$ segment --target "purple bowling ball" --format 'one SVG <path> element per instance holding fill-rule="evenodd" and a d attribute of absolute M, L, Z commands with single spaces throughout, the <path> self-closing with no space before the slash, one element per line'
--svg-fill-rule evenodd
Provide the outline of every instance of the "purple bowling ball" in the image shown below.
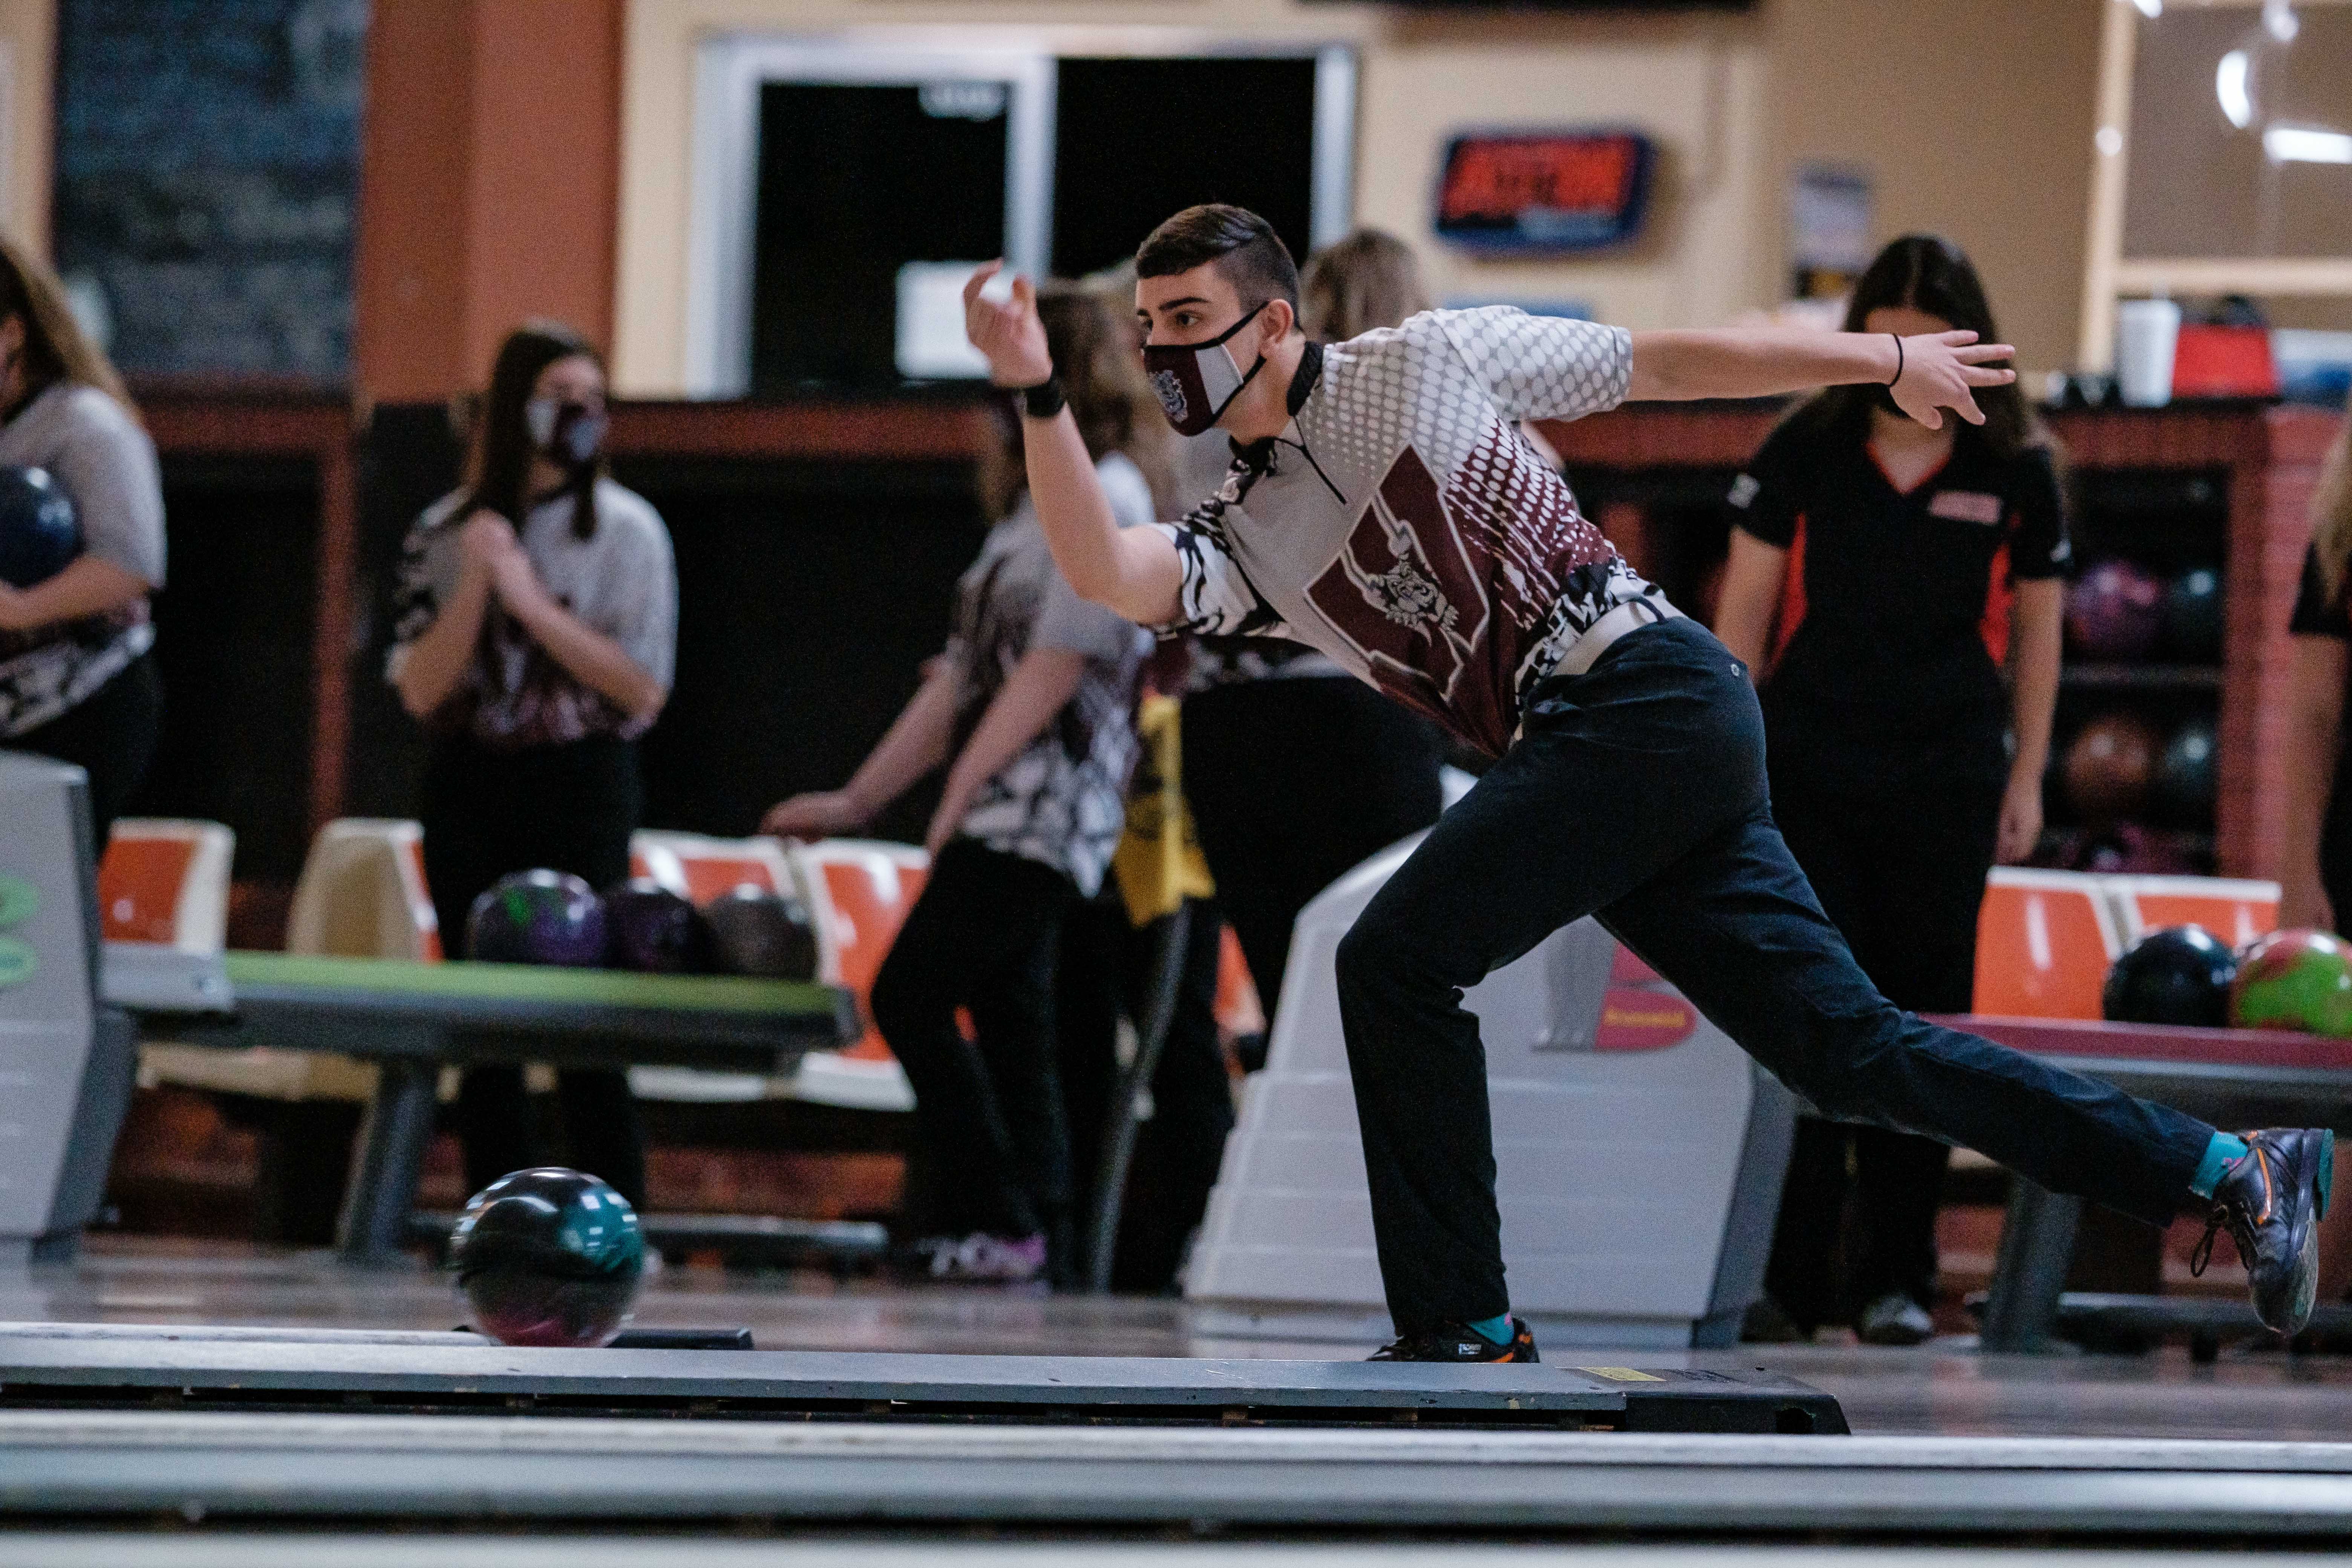
<path fill-rule="evenodd" d="M 603 895 L 610 947 L 607 963 L 613 967 L 643 973 L 709 973 L 713 968 L 712 937 L 702 915 L 690 901 L 650 879 L 638 878 L 611 888 Z"/>
<path fill-rule="evenodd" d="M 2106 560 L 2091 566 L 2068 590 L 2065 613 L 2066 629 L 2078 653 L 2090 659 L 2126 661 L 2145 658 L 2154 650 L 2163 624 L 2164 584 L 2151 573 L 2126 560 Z"/>
<path fill-rule="evenodd" d="M 565 873 L 541 868 L 506 875 L 475 900 L 467 921 L 466 951 L 469 959 L 498 963 L 589 967 L 603 963 L 608 944 L 603 903 L 583 879 Z"/>

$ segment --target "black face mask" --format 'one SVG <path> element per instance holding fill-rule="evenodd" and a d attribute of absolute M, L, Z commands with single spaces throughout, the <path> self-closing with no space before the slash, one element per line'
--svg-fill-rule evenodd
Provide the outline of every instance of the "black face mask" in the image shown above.
<path fill-rule="evenodd" d="M 1266 363 L 1262 353 L 1246 373 L 1241 370 L 1223 345 L 1252 321 L 1266 307 L 1263 304 L 1248 312 L 1218 337 L 1195 344 L 1147 345 L 1142 352 L 1145 370 L 1171 425 L 1180 435 L 1195 436 L 1211 429 L 1232 402 Z"/>
<path fill-rule="evenodd" d="M 536 397 L 526 404 L 524 411 L 528 430 L 541 451 L 560 465 L 572 469 L 584 468 L 593 462 L 601 449 L 608 424 L 604 413 L 580 403 Z"/>

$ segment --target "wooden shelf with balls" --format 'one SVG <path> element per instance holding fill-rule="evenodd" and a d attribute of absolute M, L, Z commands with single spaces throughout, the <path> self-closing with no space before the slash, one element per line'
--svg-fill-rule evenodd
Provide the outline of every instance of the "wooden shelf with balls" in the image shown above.
<path fill-rule="evenodd" d="M 2219 705 L 2223 688 L 2223 572 L 2190 551 L 2200 548 L 2179 518 L 2126 509 L 2110 510 L 2084 531 L 2091 558 L 2065 593 L 2066 643 L 2048 799 L 2051 829 L 2036 859 L 2063 869 L 2196 875 L 2215 869 Z M 2219 550 L 2218 537 L 2200 547 Z"/>

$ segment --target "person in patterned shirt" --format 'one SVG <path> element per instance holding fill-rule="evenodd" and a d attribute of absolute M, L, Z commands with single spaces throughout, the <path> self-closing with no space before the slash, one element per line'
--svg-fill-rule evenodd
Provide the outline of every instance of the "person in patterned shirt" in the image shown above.
<path fill-rule="evenodd" d="M 983 468 L 985 500 L 996 521 L 958 586 L 952 636 L 905 709 L 842 789 L 798 795 L 770 809 L 762 831 L 800 839 L 855 832 L 937 768 L 947 772 L 927 837 L 930 872 L 872 984 L 870 1012 L 916 1094 L 917 1155 L 927 1172 L 912 1247 L 936 1279 L 1076 1283 L 1079 1277 L 1070 1130 L 1059 1067 L 1058 973 L 1063 930 L 1074 909 L 1098 894 L 1125 825 L 1125 788 L 1138 746 L 1130 712 L 1150 638 L 1118 615 L 1076 595 L 1058 572 L 1021 477 L 1023 426 L 1006 411 L 1000 449 Z M 1154 509 L 1145 469 L 1152 407 L 1117 320 L 1097 295 L 1065 285 L 1043 300 L 1041 333 L 1070 373 L 1071 404 L 1093 490 L 1118 519 L 1148 527 Z M 968 1041 L 958 1022 L 962 1008 L 974 1025 Z"/>
<path fill-rule="evenodd" d="M 2192 1207 L 2233 1233 L 2262 1320 L 2286 1333 L 2308 1320 L 2333 1144 L 2326 1130 L 2266 1130 L 2240 1136 L 1897 1009 L 1870 985 L 1783 843 L 1770 814 L 1758 700 L 1742 664 L 1630 568 L 1511 427 L 1520 418 L 1576 418 L 1633 399 L 1769 396 L 1822 385 L 1878 383 L 1921 424 L 1981 419 L 1972 390 L 2011 383 L 2008 348 L 1958 331 L 1907 336 L 1787 330 L 1639 332 L 1498 308 L 1431 311 L 1341 344 L 1317 345 L 1296 330 L 1297 275 L 1286 250 L 1261 217 L 1223 205 L 1188 208 L 1157 228 L 1137 252 L 1136 307 L 1150 326 L 1145 363 L 1179 431 L 1222 426 L 1243 459 L 1218 495 L 1179 523 L 1119 531 L 1065 413 L 1026 279 L 1002 303 L 982 298 L 988 266 L 966 288 L 967 332 L 999 385 L 1024 390 L 1030 488 L 1054 554 L 1076 592 L 1162 631 L 1278 636 L 1306 643 L 1497 760 L 1372 899 L 1338 950 L 1337 980 L 1385 1290 L 1398 1336 L 1381 1360 L 1534 1360 L 1534 1340 L 1507 1309 L 1482 1046 L 1461 994 L 1572 921 L 1593 914 L 1759 1062 L 1828 1114 L 1903 1128 L 1978 1149 L 2054 1192 L 2085 1196 L 2158 1225 Z M 1618 1152 L 1604 1199 L 1638 1222 L 1651 1173 L 1634 1147 Z"/>
<path fill-rule="evenodd" d="M 556 321 L 532 321 L 509 331 L 498 353 L 476 430 L 467 482 L 427 509 L 409 531 L 399 572 L 386 679 L 429 739 L 418 798 L 425 870 L 445 943 L 460 954 L 472 903 L 502 876 L 539 867 L 577 874 L 600 889 L 626 879 L 643 802 L 635 742 L 667 705 L 675 663 L 677 584 L 670 535 L 653 506 L 605 475 L 606 380 L 601 357 L 583 337 Z M 568 1068 L 556 1076 L 566 1162 L 595 1173 L 642 1209 L 646 1195 L 643 1122 L 623 1069 Z M 465 1068 L 455 1110 L 469 1190 L 548 1158 L 520 1067 L 490 1063 Z"/>

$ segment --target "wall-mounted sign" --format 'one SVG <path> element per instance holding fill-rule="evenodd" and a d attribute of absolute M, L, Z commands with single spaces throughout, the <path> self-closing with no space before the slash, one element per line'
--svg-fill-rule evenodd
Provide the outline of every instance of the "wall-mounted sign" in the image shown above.
<path fill-rule="evenodd" d="M 1447 148 L 1437 192 L 1435 232 L 1451 243 L 1487 252 L 1527 254 L 1587 250 L 1625 243 L 1638 234 L 1644 214 L 1654 153 L 1648 137 L 1623 129 L 1575 132 L 1468 133 L 1454 138 Z"/>
<path fill-rule="evenodd" d="M 1867 171 L 1842 166 L 1809 165 L 1798 170 L 1791 188 L 1789 227 L 1792 299 L 1833 299 L 1849 291 L 1873 258 L 1873 181 Z"/>

